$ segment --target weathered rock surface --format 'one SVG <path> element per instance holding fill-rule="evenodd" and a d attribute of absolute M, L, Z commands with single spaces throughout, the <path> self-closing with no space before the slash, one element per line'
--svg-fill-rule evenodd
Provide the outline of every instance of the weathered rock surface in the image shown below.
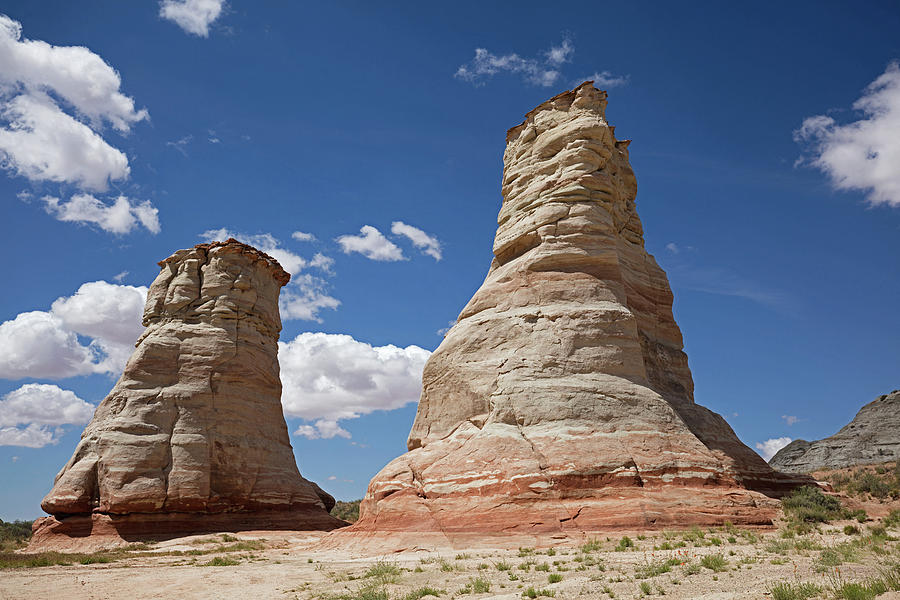
<path fill-rule="evenodd" d="M 345 524 L 327 514 L 335 500 L 301 476 L 297 468 L 282 411 L 277 345 L 281 324 L 278 309 L 279 290 L 290 277 L 273 258 L 233 239 L 179 251 L 160 263 L 161 272 L 150 288 L 143 318 L 145 329 L 117 384 L 98 407 L 72 457 L 57 476 L 53 487 L 41 505 L 52 517 L 37 520 L 32 548 L 74 546 L 67 538 L 104 538 L 99 541 L 237 528 L 248 529 L 331 529 Z"/>
<path fill-rule="evenodd" d="M 862 407 L 852 421 L 832 436 L 816 441 L 795 440 L 780 450 L 770 459 L 769 464 L 779 471 L 795 473 L 809 473 L 816 470 L 842 468 L 864 464 L 874 464 L 900 460 L 900 390 L 895 390 L 889 394 L 883 395 Z"/>
<path fill-rule="evenodd" d="M 405 531 L 438 532 L 450 540 L 499 533 L 577 532 L 593 529 L 721 523 L 769 524 L 778 504 L 767 495 L 778 495 L 798 482 L 771 469 L 757 454 L 742 444 L 723 418 L 693 402 L 693 382 L 672 310 L 673 297 L 665 274 L 645 248 L 642 227 L 635 208 L 636 180 L 629 163 L 628 141 L 618 141 L 605 119 L 607 95 L 587 82 L 540 105 L 508 133 L 504 158 L 503 197 L 490 272 L 424 368 L 422 395 L 405 454 L 391 462 L 370 482 L 357 525 L 337 535 Z"/>

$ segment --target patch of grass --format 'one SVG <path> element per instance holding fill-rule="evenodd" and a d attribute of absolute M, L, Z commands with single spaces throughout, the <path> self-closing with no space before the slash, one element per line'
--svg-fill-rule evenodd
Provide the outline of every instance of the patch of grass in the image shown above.
<path fill-rule="evenodd" d="M 563 576 L 561 574 L 557 573 L 553 573 L 548 576 L 548 583 L 552 584 L 561 582 L 563 580 Z"/>
<path fill-rule="evenodd" d="M 712 555 L 707 555 L 701 558 L 700 564 L 704 567 L 718 573 L 728 569 L 728 561 L 720 554 L 710 554 Z"/>
<path fill-rule="evenodd" d="M 441 572 L 451 572 L 456 570 L 456 566 L 445 559 L 441 559 L 439 564 Z"/>
<path fill-rule="evenodd" d="M 634 542 L 627 536 L 623 536 L 615 548 L 615 551 L 625 551 L 629 549 L 634 547 Z"/>
<path fill-rule="evenodd" d="M 337 518 L 354 524 L 359 518 L 360 500 L 355 500 L 353 501 L 337 501 L 330 512 L 331 515 Z"/>
<path fill-rule="evenodd" d="M 412 591 L 403 596 L 403 600 L 419 600 L 426 596 L 442 596 L 445 592 L 441 590 L 427 586 L 424 586 Z"/>
<path fill-rule="evenodd" d="M 766 544 L 765 549 L 768 552 L 781 555 L 787 554 L 789 550 L 791 550 L 793 546 L 792 542 L 788 540 L 780 540 L 772 539 Z"/>
<path fill-rule="evenodd" d="M 550 590 L 546 589 L 535 589 L 534 587 L 530 587 L 522 592 L 522 597 L 532 599 L 542 597 L 555 597 L 555 591 Z"/>
<path fill-rule="evenodd" d="M 681 560 L 674 558 L 667 559 L 657 559 L 635 567 L 635 578 L 642 579 L 652 578 L 671 571 L 671 567 L 681 564 Z"/>
<path fill-rule="evenodd" d="M 401 573 L 400 568 L 395 564 L 382 561 L 378 561 L 369 568 L 362 577 L 369 578 L 374 578 L 383 584 L 394 583 L 398 583 L 400 579 Z"/>
<path fill-rule="evenodd" d="M 508 571 L 512 568 L 510 564 L 503 561 L 494 564 L 495 568 L 499 571 Z"/>
<path fill-rule="evenodd" d="M 900 462 L 892 465 L 887 464 L 874 467 L 863 467 L 855 469 L 848 474 L 836 473 L 831 475 L 830 480 L 835 490 L 845 492 L 851 495 L 864 496 L 870 496 L 882 500 L 889 498 L 895 499 L 900 498 Z"/>
<path fill-rule="evenodd" d="M 782 506 L 786 514 L 797 521 L 810 523 L 819 522 L 826 522 L 842 517 L 841 505 L 839 499 L 823 494 L 819 487 L 803 486 L 793 491 L 791 495 L 782 499 Z"/>
<path fill-rule="evenodd" d="M 683 572 L 686 576 L 695 575 L 700 573 L 701 569 L 700 565 L 696 563 L 686 563 L 683 568 Z"/>
<path fill-rule="evenodd" d="M 465 586 L 459 590 L 459 594 L 473 594 L 486 593 L 490 591 L 491 585 L 489 581 L 481 577 L 477 577 L 475 578 L 471 578 Z"/>
<path fill-rule="evenodd" d="M 900 523 L 900 510 L 894 508 L 882 521 L 882 525 L 886 527 L 892 528 L 896 528 Z"/>
<path fill-rule="evenodd" d="M 335 595 L 320 597 L 324 600 L 390 600 L 387 592 L 384 587 L 374 583 L 370 583 L 362 587 L 355 592 L 351 592 Z"/>
<path fill-rule="evenodd" d="M 874 580 L 869 582 L 853 582 L 845 583 L 833 590 L 835 597 L 847 600 L 872 600 L 877 596 L 888 591 L 885 585 L 879 580 Z"/>
<path fill-rule="evenodd" d="M 846 525 L 843 529 L 843 533 L 846 535 L 857 535 L 861 532 L 860 531 L 856 526 L 852 525 Z"/>
<path fill-rule="evenodd" d="M 639 589 L 642 596 L 646 596 L 652 594 L 652 587 L 648 581 L 644 581 L 639 584 Z"/>
<path fill-rule="evenodd" d="M 579 548 L 582 553 L 592 553 L 601 550 L 602 544 L 599 539 L 590 539 Z M 896 511 L 898 512 L 898 521 L 900 521 L 900 511 Z"/>
<path fill-rule="evenodd" d="M 785 582 L 780 582 L 770 586 L 769 591 L 774 600 L 805 600 L 816 596 L 822 593 L 822 588 L 815 584 L 807 582 L 799 582 L 795 583 Z"/>
<path fill-rule="evenodd" d="M 31 568 L 61 565 L 81 564 L 85 565 L 103 563 L 110 563 L 129 556 L 127 552 L 114 552 L 82 553 L 71 553 L 45 552 L 33 554 L 19 554 L 12 552 L 0 552 L 0 569 L 25 568 Z"/>
<path fill-rule="evenodd" d="M 215 557 L 208 562 L 201 565 L 202 566 L 217 567 L 230 566 L 234 566 L 240 564 L 240 561 L 229 557 Z"/>

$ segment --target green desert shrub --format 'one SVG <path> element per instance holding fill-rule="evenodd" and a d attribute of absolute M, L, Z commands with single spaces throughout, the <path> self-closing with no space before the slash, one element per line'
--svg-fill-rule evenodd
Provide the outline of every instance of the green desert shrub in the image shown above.
<path fill-rule="evenodd" d="M 406 594 L 403 598 L 403 600 L 419 600 L 426 596 L 442 596 L 445 592 L 441 590 L 427 586 L 423 586 Z"/>
<path fill-rule="evenodd" d="M 721 572 L 727 570 L 728 566 L 728 561 L 720 554 L 710 554 L 712 555 L 707 555 L 701 558 L 700 564 L 704 567 L 716 572 Z"/>
<path fill-rule="evenodd" d="M 555 597 L 555 591 L 547 589 L 535 589 L 534 587 L 530 587 L 522 592 L 522 598 L 528 598 L 533 599 L 543 597 Z"/>
<path fill-rule="evenodd" d="M 396 564 L 380 561 L 372 565 L 364 574 L 364 578 L 373 578 L 384 584 L 391 583 L 396 583 L 400 581 L 401 571 Z"/>
<path fill-rule="evenodd" d="M 804 486 L 794 490 L 792 494 L 782 499 L 782 505 L 786 514 L 801 522 L 827 522 L 841 517 L 841 505 L 839 499 L 823 494 L 819 488 L 810 486 Z"/>
<path fill-rule="evenodd" d="M 361 500 L 356 500 L 352 501 L 337 501 L 330 512 L 331 515 L 339 519 L 352 523 L 356 522 L 359 518 L 359 509 Z"/>
<path fill-rule="evenodd" d="M 770 586 L 769 591 L 773 600 L 804 600 L 815 597 L 822 593 L 822 588 L 815 584 L 807 582 L 799 582 L 795 583 L 785 582 L 780 582 Z"/>

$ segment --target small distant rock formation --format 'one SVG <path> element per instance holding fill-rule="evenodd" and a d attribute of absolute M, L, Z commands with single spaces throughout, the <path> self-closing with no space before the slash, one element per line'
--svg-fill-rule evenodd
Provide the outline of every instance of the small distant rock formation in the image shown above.
<path fill-rule="evenodd" d="M 867 464 L 875 464 L 900 460 L 900 390 L 895 390 L 889 394 L 883 395 L 862 407 L 852 421 L 832 436 L 816 441 L 795 440 L 777 452 L 769 461 L 770 466 L 780 471 L 792 473 L 808 473 L 824 469 L 835 469 Z"/>
<path fill-rule="evenodd" d="M 629 163 L 628 140 L 617 140 L 605 117 L 607 95 L 587 82 L 540 105 L 507 134 L 502 189 L 503 197 L 489 274 L 424 368 L 422 395 L 406 452 L 375 475 L 362 502 L 360 521 L 335 536 L 412 532 L 408 544 L 424 543 L 418 533 L 435 532 L 452 542 L 498 534 L 574 533 L 600 529 L 701 524 L 770 524 L 779 504 L 772 499 L 800 482 L 776 472 L 740 441 L 722 417 L 694 403 L 692 379 L 679 330 L 672 313 L 673 297 L 665 274 L 644 247 L 643 229 L 635 207 L 636 179 Z"/>
<path fill-rule="evenodd" d="M 160 263 L 161 272 L 150 287 L 143 317 L 145 330 L 116 385 L 98 407 L 69 462 L 57 476 L 41 507 L 52 516 L 35 521 L 32 549 L 81 549 L 154 537 L 201 532 L 258 529 L 330 530 L 347 524 L 328 515 L 335 499 L 302 477 L 297 468 L 282 411 L 277 342 L 281 328 L 278 306 L 279 291 L 290 277 L 273 258 L 245 244 L 232 239 L 180 250 Z"/>

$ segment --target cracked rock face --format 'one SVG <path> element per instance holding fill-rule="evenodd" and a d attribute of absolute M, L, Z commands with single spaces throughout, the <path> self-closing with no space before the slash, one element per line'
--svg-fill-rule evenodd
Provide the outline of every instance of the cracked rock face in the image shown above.
<path fill-rule="evenodd" d="M 98 407 L 72 457 L 59 474 L 41 507 L 53 516 L 35 525 L 38 534 L 64 533 L 73 531 L 127 535 L 158 531 L 179 532 L 248 528 L 331 529 L 344 523 L 327 515 L 334 499 L 299 475 L 282 411 L 277 342 L 281 326 L 278 308 L 279 290 L 291 277 L 270 257 L 233 239 L 179 251 L 160 263 L 161 272 L 150 287 L 142 322 L 146 328 L 116 385 Z"/>
<path fill-rule="evenodd" d="M 581 531 L 599 528 L 680 524 L 769 523 L 777 508 L 771 499 L 797 482 L 774 471 L 739 440 L 722 417 L 694 403 L 692 379 L 679 330 L 672 313 L 673 297 L 665 274 L 645 248 L 642 227 L 635 208 L 636 180 L 629 163 L 628 141 L 618 141 L 605 119 L 606 95 L 587 82 L 540 105 L 507 134 L 502 191 L 503 195 L 490 272 L 424 368 L 423 390 L 405 454 L 388 464 L 371 482 L 354 532 L 432 531 L 454 540 L 469 534 Z"/>
<path fill-rule="evenodd" d="M 862 407 L 853 420 L 834 435 L 818 441 L 795 440 L 777 452 L 768 463 L 773 467 L 783 472 L 806 473 L 824 469 L 834 469 L 866 464 L 875 464 L 900 460 L 900 390 L 895 390 L 889 394 L 883 395 Z"/>

